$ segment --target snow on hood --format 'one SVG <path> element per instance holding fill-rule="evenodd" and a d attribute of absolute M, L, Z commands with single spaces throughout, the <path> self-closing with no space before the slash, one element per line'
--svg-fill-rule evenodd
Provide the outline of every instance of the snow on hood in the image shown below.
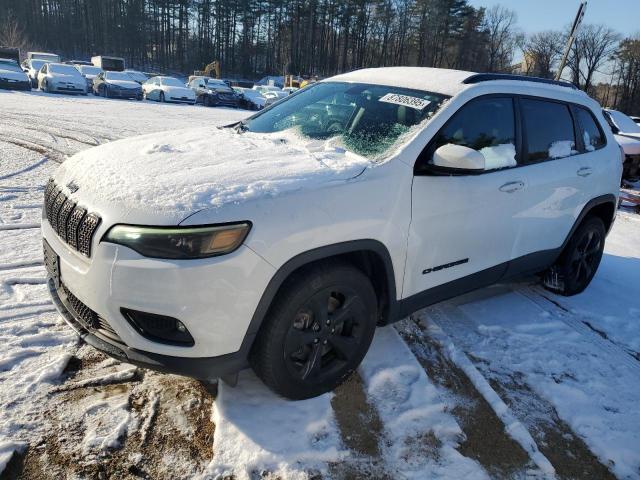
<path fill-rule="evenodd" d="M 614 136 L 616 141 L 623 149 L 626 155 L 636 155 L 640 154 L 640 138 L 636 139 L 626 135 L 616 134 Z"/>
<path fill-rule="evenodd" d="M 81 152 L 65 162 L 56 175 L 57 183 L 67 186 L 72 180 L 82 194 L 101 203 L 117 203 L 127 210 L 162 212 L 169 214 L 189 214 L 202 209 L 274 196 L 303 188 L 312 188 L 336 181 L 345 181 L 358 175 L 371 163 L 366 159 L 333 146 L 330 141 L 312 142 L 289 132 L 273 134 L 239 133 L 227 128 L 207 127 L 158 133 L 113 142 Z"/>

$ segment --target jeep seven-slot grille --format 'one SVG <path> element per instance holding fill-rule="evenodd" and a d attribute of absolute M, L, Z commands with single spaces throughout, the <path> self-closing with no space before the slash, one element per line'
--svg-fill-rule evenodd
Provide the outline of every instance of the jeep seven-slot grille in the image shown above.
<path fill-rule="evenodd" d="M 49 180 L 45 190 L 44 206 L 46 218 L 53 229 L 64 242 L 87 257 L 91 257 L 91 245 L 93 237 L 99 225 L 101 220 L 99 216 L 93 213 L 88 213 L 87 210 L 79 206 L 63 192 L 63 190 L 56 185 L 53 180 Z"/>
<path fill-rule="evenodd" d="M 71 308 L 73 316 L 82 323 L 84 327 L 92 331 L 96 330 L 111 339 L 118 342 L 122 341 L 120 338 L 107 321 L 87 306 L 81 301 L 63 284 L 60 285 L 67 299 L 68 304 Z"/>

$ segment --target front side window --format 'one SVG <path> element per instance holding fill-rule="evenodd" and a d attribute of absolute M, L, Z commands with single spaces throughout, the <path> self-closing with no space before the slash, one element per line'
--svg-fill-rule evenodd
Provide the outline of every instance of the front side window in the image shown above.
<path fill-rule="evenodd" d="M 564 104 L 542 100 L 524 99 L 520 101 L 526 134 L 527 163 L 532 163 L 566 157 L 577 154 L 573 120 L 568 106 Z"/>
<path fill-rule="evenodd" d="M 470 148 L 482 154 L 485 162 L 485 170 L 491 170 L 516 166 L 515 114 L 512 98 L 490 97 L 472 101 L 461 108 L 435 137 L 430 149 L 431 153 L 443 146 L 450 144 Z"/>
<path fill-rule="evenodd" d="M 605 145 L 605 140 L 602 132 L 592 114 L 588 110 L 578 106 L 575 110 L 580 127 L 585 150 L 589 152 L 596 150 Z"/>
<path fill-rule="evenodd" d="M 337 146 L 375 161 L 387 156 L 405 135 L 417 129 L 437 111 L 447 97 L 443 95 L 429 92 L 388 86 L 355 83 L 321 82 L 305 89 L 296 95 L 288 96 L 281 102 L 249 119 L 243 126 L 245 130 L 258 133 L 270 133 L 290 130 L 302 137 L 314 140 L 332 140 Z"/>

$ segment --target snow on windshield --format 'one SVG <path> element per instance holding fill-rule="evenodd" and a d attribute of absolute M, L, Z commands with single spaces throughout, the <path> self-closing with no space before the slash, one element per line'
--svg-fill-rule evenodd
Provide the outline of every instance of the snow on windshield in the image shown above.
<path fill-rule="evenodd" d="M 329 82 L 322 82 L 306 89 L 297 95 L 289 97 L 270 109 L 253 117 L 246 123 L 246 130 L 259 133 L 268 133 L 292 130 L 302 137 L 314 140 L 325 140 L 332 139 L 336 145 L 354 153 L 373 160 L 380 160 L 390 152 L 391 148 L 419 128 L 439 109 L 446 97 L 442 95 L 423 91 L 377 85 Z"/>
<path fill-rule="evenodd" d="M 171 77 L 162 77 L 161 81 L 162 85 L 176 87 L 186 87 L 183 83 L 176 79 Z"/>
<path fill-rule="evenodd" d="M 50 72 L 58 74 L 76 76 L 81 75 L 75 67 L 71 65 L 55 64 L 50 64 L 49 68 Z"/>

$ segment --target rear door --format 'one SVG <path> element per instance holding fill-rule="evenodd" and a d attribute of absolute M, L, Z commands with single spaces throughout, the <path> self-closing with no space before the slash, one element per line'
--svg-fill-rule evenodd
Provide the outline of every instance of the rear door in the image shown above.
<path fill-rule="evenodd" d="M 563 243 L 586 200 L 585 177 L 582 176 L 588 167 L 580 150 L 573 111 L 569 104 L 549 99 L 526 97 L 521 97 L 519 103 L 523 127 L 523 160 L 526 165 L 523 169 L 527 179 L 528 187 L 524 196 L 525 206 L 522 212 L 522 229 L 516 243 L 515 252 L 517 257 L 545 251 L 552 255 L 552 250 L 559 248 Z"/>
<path fill-rule="evenodd" d="M 469 286 L 474 287 L 495 282 L 501 277 L 511 256 L 519 229 L 519 215 L 526 183 L 517 159 L 518 134 L 514 101 L 509 95 L 482 97 L 472 100 L 459 109 L 434 138 L 417 161 L 412 189 L 412 211 L 403 294 L 404 298 L 480 272 L 479 277 L 469 279 Z M 485 157 L 486 171 L 466 171 L 460 168 L 446 173 L 432 167 L 433 151 L 445 144 L 462 145 L 479 151 Z"/>

